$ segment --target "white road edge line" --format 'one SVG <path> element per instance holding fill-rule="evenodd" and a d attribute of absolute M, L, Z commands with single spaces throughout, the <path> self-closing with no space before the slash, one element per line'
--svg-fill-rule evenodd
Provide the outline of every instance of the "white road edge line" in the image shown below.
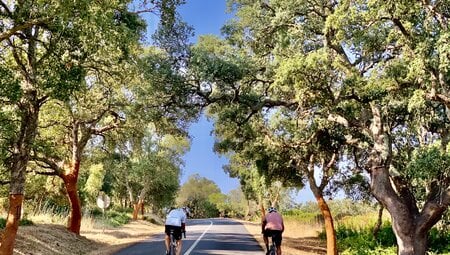
<path fill-rule="evenodd" d="M 211 222 L 210 220 L 210 224 L 204 231 L 200 236 L 194 243 L 183 255 L 189 255 L 196 246 L 198 243 L 206 233 L 211 227 L 213 224 L 212 220 Z"/>

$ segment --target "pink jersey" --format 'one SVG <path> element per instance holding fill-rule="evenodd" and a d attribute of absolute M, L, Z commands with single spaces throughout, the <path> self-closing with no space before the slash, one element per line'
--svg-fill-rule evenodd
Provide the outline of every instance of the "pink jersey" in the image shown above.
<path fill-rule="evenodd" d="M 279 230 L 283 231 L 284 230 L 284 226 L 282 216 L 277 212 L 273 212 L 271 213 L 267 213 L 265 216 L 265 223 L 266 221 L 265 229 L 275 230 Z"/>

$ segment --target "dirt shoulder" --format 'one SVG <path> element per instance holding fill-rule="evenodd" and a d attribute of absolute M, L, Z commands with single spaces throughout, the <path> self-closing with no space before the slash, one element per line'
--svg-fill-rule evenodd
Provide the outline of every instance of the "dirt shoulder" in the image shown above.
<path fill-rule="evenodd" d="M 76 235 L 68 231 L 64 226 L 57 224 L 38 224 L 31 226 L 23 226 L 19 227 L 18 235 L 14 252 L 14 255 L 73 255 L 77 254 L 98 255 L 110 255 L 126 247 L 135 243 L 146 239 L 155 234 L 161 234 L 164 230 L 164 226 L 150 223 L 146 221 L 138 220 L 117 228 L 82 228 L 80 235 Z M 284 233 L 282 249 L 284 255 L 295 255 L 326 254 L 325 243 L 314 236 L 318 235 L 315 228 L 310 226 L 303 226 L 288 224 Z M 240 221 L 264 248 L 261 232 L 260 225 L 252 222 Z"/>
<path fill-rule="evenodd" d="M 80 235 L 76 235 L 68 231 L 65 226 L 58 224 L 38 224 L 30 226 L 23 226 L 19 227 L 18 234 L 14 251 L 14 255 L 20 255 L 24 254 L 31 255 L 73 255 L 77 254 L 100 255 L 110 255 L 127 246 L 146 239 L 153 234 L 163 233 L 163 226 L 152 224 L 146 221 L 138 220 L 117 228 L 97 228 L 81 229 Z"/>

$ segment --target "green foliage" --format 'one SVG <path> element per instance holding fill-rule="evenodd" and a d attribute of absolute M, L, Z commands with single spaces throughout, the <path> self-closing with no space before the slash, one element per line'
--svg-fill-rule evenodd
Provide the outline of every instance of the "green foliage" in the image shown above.
<path fill-rule="evenodd" d="M 0 102 L 4 100 L 7 100 L 12 102 L 16 102 L 22 95 L 22 90 L 20 86 L 19 81 L 14 76 L 11 71 L 4 67 L 0 65 Z"/>
<path fill-rule="evenodd" d="M 103 181 L 106 170 L 104 168 L 103 164 L 94 164 L 96 165 L 91 165 L 89 169 L 89 176 L 86 182 L 84 187 L 84 191 L 87 192 L 91 199 L 95 199 L 98 194 L 100 191 L 103 185 Z"/>
<path fill-rule="evenodd" d="M 25 218 L 23 218 L 21 219 L 19 224 L 22 226 L 29 226 L 34 225 L 33 221 L 29 219 Z"/>
<path fill-rule="evenodd" d="M 396 243 L 396 239 L 390 224 L 384 223 L 381 228 L 377 239 L 374 238 L 373 233 L 373 227 L 367 227 L 359 229 L 355 229 L 344 226 L 337 227 L 336 232 L 338 243 L 339 250 L 347 253 L 345 254 L 379 254 L 377 249 L 384 249 L 393 247 Z"/>
<path fill-rule="evenodd" d="M 182 186 L 178 194 L 177 201 L 177 205 L 182 206 L 186 206 L 190 208 L 192 213 L 193 217 L 200 218 L 211 217 L 215 217 L 219 216 L 219 211 L 215 204 L 211 202 L 211 198 L 215 203 L 217 199 L 214 195 L 210 198 L 211 194 L 221 194 L 219 187 L 212 181 L 208 179 L 197 174 L 193 174 L 195 175 L 190 176 L 186 182 Z"/>
<path fill-rule="evenodd" d="M 124 213 L 121 213 L 113 211 L 107 211 L 106 214 L 106 222 L 113 226 L 117 227 L 128 223 L 130 222 L 131 218 L 128 214 Z"/>
<path fill-rule="evenodd" d="M 376 240 L 373 235 L 374 225 L 375 224 L 367 223 L 367 216 L 358 218 L 359 224 L 350 225 L 348 224 L 339 224 L 336 230 L 336 234 L 338 241 L 338 246 L 341 254 L 368 254 L 396 254 L 397 251 L 396 246 L 396 238 L 393 232 L 391 224 L 388 222 L 384 222 L 377 235 Z M 428 252 L 431 254 L 446 254 L 450 252 L 450 246 L 447 241 L 450 236 L 448 232 L 438 230 L 437 228 L 433 228 L 430 232 L 428 239 Z M 325 238 L 325 233 L 323 232 L 319 235 Z"/>
<path fill-rule="evenodd" d="M 31 221 L 31 220 L 24 218 L 19 221 L 19 226 L 30 226 L 35 224 Z M 3 229 L 5 228 L 6 224 L 6 219 L 4 218 L 0 218 L 0 228 Z"/>
<path fill-rule="evenodd" d="M 437 176 L 441 176 L 445 177 L 450 176 L 450 156 L 448 152 L 444 152 L 440 147 L 440 143 L 436 143 L 427 147 L 423 147 L 416 151 L 413 156 L 406 169 L 406 174 L 412 179 L 421 180 L 425 181 Z"/>
<path fill-rule="evenodd" d="M 426 199 L 427 190 L 426 189 L 431 181 L 435 181 L 433 189 L 441 186 L 450 175 L 450 154 L 447 152 L 442 150 L 440 143 L 436 143 L 419 149 L 414 151 L 412 158 L 408 163 L 405 170 L 405 174 L 411 182 L 413 190 L 417 198 L 424 200 Z"/>
<path fill-rule="evenodd" d="M 107 210 L 104 214 L 100 209 L 96 208 L 91 211 L 91 215 L 93 216 L 95 220 L 100 222 L 103 226 L 104 225 L 115 227 L 118 227 L 126 224 L 130 222 L 131 220 L 129 213 L 125 212 L 121 212 L 114 210 Z"/>
<path fill-rule="evenodd" d="M 283 212 L 283 216 L 287 219 L 294 219 L 299 222 L 303 223 L 312 224 L 317 222 L 317 217 L 319 214 L 317 213 L 305 212 L 301 210 L 297 209 L 294 209 L 286 211 Z"/>
<path fill-rule="evenodd" d="M 430 252 L 432 252 L 438 254 L 450 253 L 450 245 L 448 241 L 449 239 L 450 241 L 450 233 L 449 231 L 445 231 L 439 230 L 436 228 L 432 228 L 429 234 L 428 243 Z"/>

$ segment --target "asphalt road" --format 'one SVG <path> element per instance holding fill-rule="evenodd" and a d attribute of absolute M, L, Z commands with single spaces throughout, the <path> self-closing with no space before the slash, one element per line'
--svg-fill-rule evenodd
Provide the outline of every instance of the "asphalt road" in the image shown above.
<path fill-rule="evenodd" d="M 182 255 L 202 255 L 206 254 L 227 255 L 260 255 L 265 254 L 258 244 L 256 240 L 252 237 L 241 223 L 228 219 L 203 219 L 199 220 L 188 220 L 186 230 L 186 239 L 183 238 Z M 165 254 L 164 239 L 164 232 L 160 235 L 153 236 L 149 239 L 131 246 L 116 253 L 113 255 L 154 255 Z"/>

